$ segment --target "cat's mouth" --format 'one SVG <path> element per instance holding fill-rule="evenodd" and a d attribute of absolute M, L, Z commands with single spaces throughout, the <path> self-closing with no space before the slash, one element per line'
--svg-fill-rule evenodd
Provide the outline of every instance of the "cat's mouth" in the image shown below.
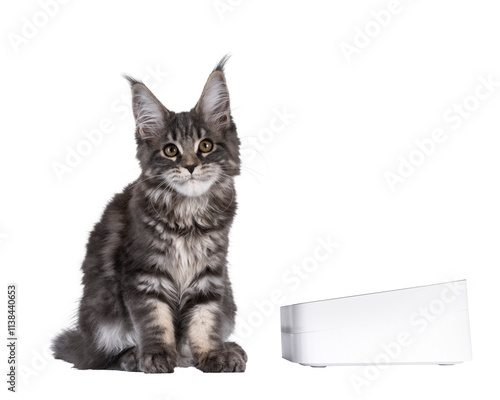
<path fill-rule="evenodd" d="M 186 183 L 193 184 L 197 182 L 203 182 L 207 180 L 202 177 L 197 175 L 197 176 L 192 175 L 184 178 L 183 183 Z"/>

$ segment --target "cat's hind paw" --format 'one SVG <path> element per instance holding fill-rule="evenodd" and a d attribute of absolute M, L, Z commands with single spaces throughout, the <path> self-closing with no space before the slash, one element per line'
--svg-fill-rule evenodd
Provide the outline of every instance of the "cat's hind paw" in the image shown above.
<path fill-rule="evenodd" d="M 124 352 L 119 358 L 118 362 L 118 366 L 120 370 L 127 371 L 136 372 L 140 371 L 138 361 L 137 351 L 136 347 L 133 347 Z"/>

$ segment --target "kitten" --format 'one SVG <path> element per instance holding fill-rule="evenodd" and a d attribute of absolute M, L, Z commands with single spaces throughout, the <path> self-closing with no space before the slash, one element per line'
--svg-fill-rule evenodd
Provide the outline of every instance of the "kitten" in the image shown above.
<path fill-rule="evenodd" d="M 79 306 L 77 326 L 62 332 L 53 342 L 54 357 L 74 364 L 78 369 L 114 369 L 152 373 L 173 372 L 176 366 L 194 366 L 205 372 L 241 372 L 245 370 L 247 357 L 243 349 L 235 343 L 226 341 L 233 330 L 236 310 L 227 269 L 228 234 L 236 211 L 234 177 L 240 173 L 239 140 L 230 112 L 229 95 L 224 74 L 225 56 L 209 76 L 198 103 L 191 111 L 178 113 L 166 109 L 143 83 L 128 77 L 132 91 L 133 111 L 136 122 L 137 155 L 142 171 L 141 176 L 112 199 L 90 235 L 83 265 L 83 296 Z"/>

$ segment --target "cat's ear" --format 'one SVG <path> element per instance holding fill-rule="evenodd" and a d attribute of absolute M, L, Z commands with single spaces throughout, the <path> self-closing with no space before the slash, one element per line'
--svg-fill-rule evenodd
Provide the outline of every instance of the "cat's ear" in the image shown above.
<path fill-rule="evenodd" d="M 202 118 L 208 125 L 212 129 L 216 131 L 225 131 L 229 126 L 231 121 L 230 110 L 230 105 L 229 94 L 224 73 L 224 65 L 228 58 L 226 55 L 218 64 L 209 77 L 206 83 L 200 98 L 195 108 Z"/>
<path fill-rule="evenodd" d="M 143 83 L 128 76 L 124 76 L 130 83 L 132 91 L 132 106 L 136 124 L 136 131 L 138 136 L 144 140 L 151 140 L 160 137 L 165 128 L 165 120 L 169 117 L 169 112 L 153 94 Z"/>

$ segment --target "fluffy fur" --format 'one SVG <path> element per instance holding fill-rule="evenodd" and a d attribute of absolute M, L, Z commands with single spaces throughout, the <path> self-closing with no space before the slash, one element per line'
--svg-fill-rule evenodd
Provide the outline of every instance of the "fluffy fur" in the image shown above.
<path fill-rule="evenodd" d="M 53 342 L 54 357 L 70 362 L 78 369 L 117 369 L 150 373 L 173 372 L 175 367 L 193 365 L 205 372 L 240 372 L 245 370 L 247 357 L 241 346 L 226 340 L 233 330 L 236 309 L 227 270 L 228 235 L 236 210 L 234 178 L 240 172 L 239 141 L 230 112 L 229 96 L 223 69 L 227 58 L 223 58 L 210 75 L 198 103 L 190 112 L 175 113 L 165 108 L 143 83 L 128 77 L 132 91 L 133 110 L 136 121 L 137 156 L 142 170 L 141 176 L 112 199 L 90 235 L 82 268 L 84 289 L 78 312 L 77 326 L 62 332 Z M 166 156 L 165 145 L 175 145 L 179 152 L 173 157 Z M 205 139 L 213 144 L 211 151 L 202 153 L 199 145 Z"/>

